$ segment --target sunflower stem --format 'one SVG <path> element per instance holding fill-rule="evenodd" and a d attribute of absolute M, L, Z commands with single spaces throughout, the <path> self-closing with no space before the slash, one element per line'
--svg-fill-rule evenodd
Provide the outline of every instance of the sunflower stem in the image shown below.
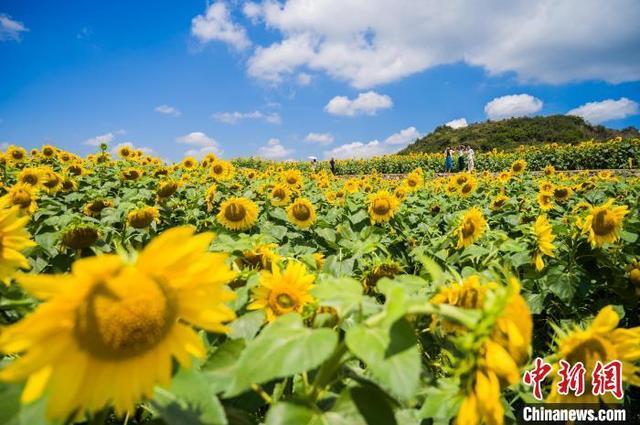
<path fill-rule="evenodd" d="M 336 348 L 332 354 L 322 365 L 316 376 L 312 385 L 312 389 L 310 396 L 311 401 L 315 402 L 318 398 L 323 390 L 331 381 L 340 368 L 341 364 L 341 359 L 348 350 L 344 339 Z"/>
<path fill-rule="evenodd" d="M 268 404 L 273 404 L 273 400 L 264 390 L 260 385 L 256 384 L 252 384 L 252 389 Z"/>

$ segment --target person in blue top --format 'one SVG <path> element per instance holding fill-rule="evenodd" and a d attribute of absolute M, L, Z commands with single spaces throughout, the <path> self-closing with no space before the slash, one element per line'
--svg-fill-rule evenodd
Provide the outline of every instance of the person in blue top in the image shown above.
<path fill-rule="evenodd" d="M 464 146 L 460 146 L 458 152 L 458 171 L 462 172 L 463 171 L 465 170 L 465 161 L 464 157 L 466 153 Z"/>
<path fill-rule="evenodd" d="M 445 161 L 445 172 L 453 172 L 453 165 L 454 167 L 452 150 L 450 148 L 446 148 L 445 153 L 446 158 Z"/>

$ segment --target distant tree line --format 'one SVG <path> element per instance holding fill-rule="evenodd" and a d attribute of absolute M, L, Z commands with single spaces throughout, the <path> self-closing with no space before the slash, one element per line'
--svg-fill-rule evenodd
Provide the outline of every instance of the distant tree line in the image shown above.
<path fill-rule="evenodd" d="M 635 127 L 630 127 L 620 130 L 611 129 L 600 125 L 591 125 L 580 117 L 561 115 L 514 118 L 498 121 L 489 121 L 471 124 L 466 127 L 454 129 L 444 125 L 438 127 L 431 133 L 419 139 L 399 153 L 404 154 L 422 152 L 426 153 L 441 152 L 447 147 L 455 147 L 459 145 L 470 145 L 477 151 L 488 151 L 495 149 L 508 151 L 516 149 L 522 145 L 528 146 L 543 143 L 573 144 L 589 140 L 603 141 L 618 137 L 629 138 L 635 138 L 640 137 L 640 133 Z"/>

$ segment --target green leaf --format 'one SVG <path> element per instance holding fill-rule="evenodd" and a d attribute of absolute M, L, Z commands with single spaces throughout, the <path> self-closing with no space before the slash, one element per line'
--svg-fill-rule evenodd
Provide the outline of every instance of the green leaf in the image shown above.
<path fill-rule="evenodd" d="M 210 383 L 210 389 L 212 393 L 219 393 L 223 391 L 229 386 L 233 379 L 236 365 L 240 356 L 246 345 L 244 338 L 243 339 L 228 340 L 224 343 L 216 350 L 202 367 L 202 374 L 205 375 Z"/>
<path fill-rule="evenodd" d="M 443 423 L 448 424 L 451 418 L 456 415 L 461 399 L 457 383 L 451 379 L 440 379 L 438 387 L 427 389 L 425 400 L 423 405 L 419 412 L 419 416 L 424 419 L 431 418 L 437 423 Z"/>
<path fill-rule="evenodd" d="M 153 409 L 157 412 L 168 425 L 227 425 L 227 420 L 223 408 L 218 399 L 212 392 L 207 379 L 204 374 L 193 370 L 186 370 L 182 369 L 174 376 L 170 390 L 156 387 L 154 398 L 152 402 Z"/>
<path fill-rule="evenodd" d="M 336 234 L 335 230 L 327 228 L 320 228 L 316 230 L 316 233 L 325 240 L 333 244 L 336 240 Z"/>
<path fill-rule="evenodd" d="M 352 399 L 358 410 L 365 420 L 368 425 L 393 425 L 397 424 L 392 406 L 391 406 L 389 397 L 381 390 L 373 385 L 359 386 L 355 387 L 350 390 Z"/>
<path fill-rule="evenodd" d="M 287 402 L 280 402 L 271 407 L 268 413 L 264 425 L 329 425 L 328 421 L 324 418 L 321 413 L 317 412 L 306 406 Z"/>
<path fill-rule="evenodd" d="M 349 329 L 346 335 L 346 343 L 350 351 L 366 364 L 374 378 L 385 388 L 398 398 L 406 400 L 414 395 L 418 387 L 421 370 L 420 357 L 413 328 L 405 319 L 400 319 L 390 327 L 384 326 L 368 327 L 361 324 Z"/>
<path fill-rule="evenodd" d="M 280 317 L 270 324 L 254 339 L 250 341 L 238 360 L 237 369 L 233 381 L 226 394 L 229 397 L 237 395 L 248 389 L 253 384 L 260 384 L 278 378 L 289 376 L 315 368 L 331 355 L 338 341 L 337 333 L 330 329 L 310 329 L 305 327 L 300 316 L 296 314 L 290 314 Z"/>
<path fill-rule="evenodd" d="M 349 217 L 350 220 L 353 225 L 356 225 L 369 218 L 369 214 L 364 210 L 359 210 L 358 212 L 354 214 Z"/>
<path fill-rule="evenodd" d="M 231 330 L 229 337 L 233 339 L 243 338 L 247 340 L 253 339 L 262 326 L 265 320 L 265 316 L 264 311 L 260 310 L 249 312 L 239 317 L 228 325 Z"/>
<path fill-rule="evenodd" d="M 356 309 L 363 299 L 363 288 L 361 283 L 354 279 L 345 277 L 341 278 L 328 277 L 319 280 L 312 290 L 312 294 L 318 301 L 320 305 L 335 308 L 339 316 L 343 317 L 353 310 Z"/>
<path fill-rule="evenodd" d="M 45 416 L 46 404 L 46 399 L 44 398 L 26 405 L 20 405 L 20 397 L 22 390 L 22 386 L 13 384 L 0 383 L 0 424 L 5 425 L 45 425 L 51 423 L 47 421 Z"/>
<path fill-rule="evenodd" d="M 629 232 L 624 230 L 621 230 L 620 234 L 620 238 L 626 242 L 631 243 L 635 243 L 638 239 L 638 234 Z"/>

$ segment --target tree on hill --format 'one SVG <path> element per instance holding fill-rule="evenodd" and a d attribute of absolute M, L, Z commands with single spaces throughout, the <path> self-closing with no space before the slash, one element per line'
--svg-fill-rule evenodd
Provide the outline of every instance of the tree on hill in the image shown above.
<path fill-rule="evenodd" d="M 495 148 L 506 151 L 515 149 L 521 145 L 531 145 L 543 143 L 554 143 L 571 144 L 589 140 L 605 141 L 617 137 L 640 137 L 640 133 L 635 127 L 630 127 L 620 130 L 611 129 L 600 125 L 593 126 L 580 117 L 561 115 L 514 118 L 497 121 L 489 121 L 471 124 L 466 127 L 454 129 L 444 125 L 438 127 L 431 133 L 417 140 L 398 153 L 403 154 L 422 152 L 441 152 L 447 147 L 455 147 L 462 144 L 471 146 L 478 151 L 489 151 Z"/>

